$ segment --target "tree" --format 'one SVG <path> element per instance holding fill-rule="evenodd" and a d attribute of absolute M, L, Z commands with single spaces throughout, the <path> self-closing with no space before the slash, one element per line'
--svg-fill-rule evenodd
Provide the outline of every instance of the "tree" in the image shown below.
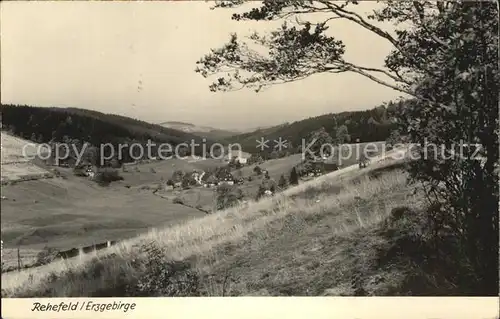
<path fill-rule="evenodd" d="M 289 180 L 291 185 L 298 185 L 299 183 L 299 179 L 296 168 L 294 166 L 291 171 Z"/>
<path fill-rule="evenodd" d="M 389 150 L 393 149 L 395 145 L 402 143 L 402 138 L 400 134 L 399 130 L 393 130 L 388 138 L 387 137 L 386 144 L 386 148 Z"/>
<path fill-rule="evenodd" d="M 460 278 L 476 278 L 465 284 L 457 279 L 454 285 L 469 289 L 468 294 L 497 295 L 499 222 L 498 217 L 498 160 L 499 156 L 498 133 L 498 96 L 500 79 L 498 69 L 498 1 L 481 3 L 448 1 L 431 2 L 409 1 L 388 1 L 368 16 L 363 16 L 354 9 L 359 1 L 336 2 L 332 1 L 264 0 L 261 7 L 233 16 L 233 20 L 249 20 L 266 21 L 287 18 L 297 24 L 284 23 L 275 31 L 268 35 L 254 34 L 248 39 L 262 48 L 253 49 L 233 34 L 228 43 L 219 49 L 215 49 L 198 61 L 198 72 L 207 77 L 223 71 L 226 76 L 220 77 L 208 88 L 213 91 L 224 91 L 246 87 L 258 91 L 276 84 L 301 80 L 316 74 L 356 73 L 379 84 L 393 89 L 411 98 L 413 103 L 400 114 L 398 124 L 403 133 L 408 133 L 409 142 L 422 145 L 431 143 L 443 148 L 446 159 L 425 147 L 416 148 L 416 153 L 422 155 L 409 165 L 410 180 L 422 184 L 427 195 L 429 205 L 439 205 L 443 207 L 438 215 L 428 213 L 427 218 L 457 241 L 456 259 L 467 265 L 459 269 Z M 384 68 L 375 68 L 352 63 L 344 57 L 345 45 L 326 30 L 339 19 L 348 20 L 392 45 L 393 49 L 386 58 Z M 299 20 L 309 13 L 319 13 L 324 19 L 321 23 Z M 241 0 L 219 1 L 216 6 L 230 8 L 242 4 Z M 474 157 L 470 144 L 480 144 L 480 158 Z M 463 145 L 465 141 L 465 154 L 453 154 L 455 145 Z M 386 30 L 379 22 L 391 23 L 397 28 L 394 32 Z M 436 235 L 433 239 L 438 243 L 445 240 Z M 376 126 L 376 119 L 370 121 Z"/>
<path fill-rule="evenodd" d="M 351 142 L 350 141 L 350 136 L 348 132 L 348 129 L 346 125 L 342 125 L 336 129 L 336 144 L 339 145 L 340 145 Z"/>
<path fill-rule="evenodd" d="M 216 198 L 216 204 L 217 210 L 220 210 L 235 206 L 243 199 L 243 193 L 241 189 L 234 185 L 223 184 L 218 186 L 216 190 L 217 193 Z"/>
<path fill-rule="evenodd" d="M 253 170 L 254 173 L 259 176 L 260 175 L 262 174 L 262 170 L 259 166 L 255 166 Z"/>
<path fill-rule="evenodd" d="M 329 156 L 332 154 L 328 154 L 332 151 L 331 147 L 333 147 L 333 139 L 330 134 L 326 131 L 324 127 L 321 128 L 311 133 L 305 146 L 309 151 L 304 150 L 303 148 L 302 152 L 305 153 L 305 158 L 307 159 L 314 160 L 318 158 L 322 158 L 324 156 Z"/>
<path fill-rule="evenodd" d="M 278 182 L 278 186 L 282 189 L 286 189 L 288 186 L 288 182 L 284 175 L 282 174 L 280 177 L 280 178 Z"/>
<path fill-rule="evenodd" d="M 189 179 L 185 177 L 182 179 L 181 186 L 184 190 L 185 189 L 189 188 L 190 184 Z"/>
<path fill-rule="evenodd" d="M 183 178 L 185 174 L 182 170 L 177 170 L 173 172 L 172 175 L 171 179 L 176 182 L 181 181 L 182 181 Z"/>
<path fill-rule="evenodd" d="M 265 195 L 265 191 L 266 191 L 265 187 L 261 184 L 262 185 L 259 185 L 255 199 L 258 200 L 261 198 Z"/>
<path fill-rule="evenodd" d="M 87 145 L 85 148 L 85 150 L 82 156 L 82 160 L 93 165 L 97 165 L 99 160 L 99 152 L 98 148 L 87 143 Z"/>

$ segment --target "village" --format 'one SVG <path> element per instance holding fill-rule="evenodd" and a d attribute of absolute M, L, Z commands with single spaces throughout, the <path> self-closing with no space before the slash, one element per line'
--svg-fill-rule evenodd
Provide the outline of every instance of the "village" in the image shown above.
<path fill-rule="evenodd" d="M 340 168 L 336 162 L 328 159 L 328 153 L 318 160 L 304 160 L 296 156 L 285 156 L 281 158 L 264 160 L 261 156 L 241 151 L 231 151 L 224 158 L 219 160 L 199 158 L 193 155 L 191 161 L 184 158 L 163 160 L 155 158 L 135 161 L 131 163 L 119 163 L 115 160 L 108 161 L 105 165 L 99 167 L 85 158 L 79 162 L 73 155 L 64 160 L 54 161 L 53 159 L 45 160 L 44 165 L 50 167 L 55 176 L 71 174 L 79 177 L 83 177 L 102 186 L 108 186 L 114 182 L 118 182 L 127 188 L 151 189 L 156 195 L 178 195 L 171 198 L 177 203 L 186 202 L 175 199 L 186 190 L 199 190 L 202 195 L 212 197 L 221 186 L 227 186 L 229 190 L 243 189 L 242 195 L 237 196 L 239 202 L 264 196 L 273 196 L 276 192 L 284 189 L 291 185 L 317 177 Z M 213 198 L 202 201 L 206 204 L 214 199 Z M 197 203 L 191 203 L 193 207 L 202 206 Z M 211 190 L 208 194 L 201 189 Z M 206 206 L 205 210 L 212 211 Z"/>

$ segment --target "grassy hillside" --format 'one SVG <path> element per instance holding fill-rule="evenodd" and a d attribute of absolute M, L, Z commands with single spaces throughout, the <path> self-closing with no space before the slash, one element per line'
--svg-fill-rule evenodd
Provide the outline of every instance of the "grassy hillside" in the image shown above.
<path fill-rule="evenodd" d="M 2 238 L 7 246 L 21 245 L 26 248 L 49 246 L 58 248 L 73 247 L 72 245 L 83 245 L 90 240 L 94 241 L 128 237 L 159 223 L 167 222 L 172 219 L 177 220 L 200 215 L 199 211 L 174 204 L 154 195 L 149 191 L 141 191 L 141 186 L 154 185 L 170 178 L 175 170 L 191 171 L 217 167 L 223 164 L 218 160 L 209 160 L 191 162 L 180 159 L 172 159 L 125 167 L 127 171 L 120 171 L 123 181 L 115 182 L 112 187 L 102 187 L 85 178 L 74 176 L 71 168 L 57 168 L 60 177 L 43 180 L 36 180 L 2 186 L 2 221 Z M 10 165 L 1 165 L 3 169 Z"/>
<path fill-rule="evenodd" d="M 418 231 L 420 223 L 418 211 L 422 208 L 422 195 L 406 182 L 406 175 L 395 162 L 383 161 L 364 170 L 350 169 L 338 171 L 292 188 L 273 198 L 266 198 L 167 228 L 160 228 L 99 253 L 97 258 L 89 255 L 63 263 L 55 263 L 18 273 L 7 273 L 2 276 L 2 296 L 139 296 L 303 295 L 409 295 L 449 293 L 453 287 L 440 284 L 419 258 L 418 250 L 423 248 L 404 241 L 409 238 L 423 238 L 426 234 Z M 409 286 L 416 287 L 414 282 L 420 282 L 418 290 L 409 291 Z"/>
<path fill-rule="evenodd" d="M 49 171 L 42 167 L 33 164 L 27 157 L 36 155 L 36 149 L 40 147 L 40 152 L 42 153 L 47 150 L 39 146 L 24 148 L 25 154 L 23 154 L 23 147 L 29 143 L 33 142 L 13 136 L 2 131 L 1 136 L 1 180 L 2 184 L 12 181 L 17 181 L 26 178 L 36 178 L 47 177 L 52 175 Z"/>
<path fill-rule="evenodd" d="M 335 114 L 332 113 L 293 122 L 234 136 L 228 139 L 231 143 L 240 143 L 245 151 L 256 153 L 261 150 L 256 149 L 256 140 L 260 140 L 263 137 L 271 141 L 281 138 L 291 143 L 287 150 L 293 153 L 297 152 L 297 148 L 302 145 L 302 139 L 307 139 L 310 133 L 323 127 L 332 137 L 336 137 L 335 122 L 337 127 L 344 125 L 347 127 L 351 142 L 355 142 L 358 138 L 360 142 L 368 142 L 383 141 L 387 139 L 396 126 L 393 121 L 397 114 L 405 104 L 399 103 L 397 104 L 390 104 L 386 107 L 382 106 L 369 110 L 364 111 L 346 112 Z M 272 152 L 272 146 L 268 151 Z"/>
<path fill-rule="evenodd" d="M 67 179 L 57 178 L 23 182 L 2 187 L 2 196 L 7 197 L 2 202 L 2 239 L 6 247 L 20 246 L 24 249 L 41 249 L 45 246 L 60 249 L 67 249 L 104 241 L 131 237 L 148 230 L 149 227 L 200 216 L 200 212 L 196 210 L 177 205 L 146 192 L 133 188 L 129 189 L 119 185 L 112 188 L 104 188 L 84 179 L 68 176 Z"/>
<path fill-rule="evenodd" d="M 194 141 L 199 144 L 203 143 L 202 137 L 173 129 L 118 115 L 101 113 L 96 111 L 73 108 L 40 107 L 7 105 L 1 105 L 2 127 L 14 135 L 39 142 L 46 142 L 50 141 L 61 142 L 67 139 L 89 142 L 93 145 L 101 145 L 109 142 L 115 145 L 122 143 L 145 143 L 150 140 L 156 143 L 170 143 L 173 147 L 181 143 L 190 143 Z M 213 144 L 213 140 L 207 139 L 204 144 L 208 147 Z M 199 146 L 194 152 L 200 155 L 202 150 Z"/>

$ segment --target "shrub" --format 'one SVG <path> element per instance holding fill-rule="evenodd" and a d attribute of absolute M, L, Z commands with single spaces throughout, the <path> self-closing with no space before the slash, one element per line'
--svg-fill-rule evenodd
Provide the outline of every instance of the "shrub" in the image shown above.
<path fill-rule="evenodd" d="M 110 162 L 110 166 L 113 168 L 118 169 L 122 167 L 122 165 L 118 159 L 112 159 Z"/>
<path fill-rule="evenodd" d="M 190 264 L 186 262 L 176 261 L 169 261 L 165 259 L 166 252 L 155 243 L 150 243 L 142 246 L 141 251 L 146 254 L 146 259 L 142 266 L 143 271 L 137 280 L 135 284 L 129 287 L 130 295 L 138 297 L 175 297 L 198 296 L 200 292 L 199 276 L 195 271 L 191 270 Z"/>
<path fill-rule="evenodd" d="M 76 176 L 81 177 L 86 177 L 85 168 L 81 167 L 75 167 L 73 170 L 73 174 Z"/>
<path fill-rule="evenodd" d="M 262 174 L 262 170 L 259 166 L 255 166 L 253 170 L 254 173 L 259 176 L 260 175 Z"/>
<path fill-rule="evenodd" d="M 48 264 L 52 262 L 56 257 L 58 252 L 56 249 L 52 248 L 45 247 L 44 249 L 37 254 L 36 260 L 34 266 L 39 266 Z"/>
<path fill-rule="evenodd" d="M 123 177 L 118 174 L 120 173 L 116 170 L 110 169 L 106 169 L 96 173 L 94 180 L 97 183 L 101 186 L 108 186 L 111 182 L 116 181 L 123 180 Z"/>
<path fill-rule="evenodd" d="M 217 192 L 216 199 L 216 206 L 217 210 L 221 210 L 227 208 L 237 205 L 244 196 L 242 190 L 235 185 L 230 185 L 224 184 L 217 187 L 216 192 Z"/>
<path fill-rule="evenodd" d="M 287 188 L 288 184 L 288 182 L 285 177 L 286 176 L 282 175 L 281 176 L 279 180 L 278 185 L 281 189 L 283 189 Z"/>
<path fill-rule="evenodd" d="M 53 171 L 54 176 L 59 177 L 61 177 L 61 172 L 57 169 L 54 168 Z"/>
<path fill-rule="evenodd" d="M 443 229 L 428 215 L 442 215 L 442 208 L 432 205 L 425 209 L 417 210 L 406 207 L 397 207 L 392 210 L 388 219 L 379 230 L 380 235 L 386 239 L 386 244 L 377 249 L 377 267 L 383 268 L 388 267 L 392 268 L 397 267 L 405 271 L 406 276 L 396 289 L 399 294 L 410 294 L 414 296 L 429 295 L 478 295 L 475 291 L 477 283 L 477 276 L 471 273 L 470 261 L 464 255 L 464 251 L 460 241 L 453 233 L 453 229 Z"/>
<path fill-rule="evenodd" d="M 173 200 L 173 203 L 176 204 L 184 204 L 183 200 L 179 197 L 175 197 Z"/>
<path fill-rule="evenodd" d="M 259 186 L 256 196 L 256 200 L 258 200 L 264 196 L 266 190 L 264 186 L 263 185 L 259 185 Z"/>
<path fill-rule="evenodd" d="M 298 185 L 299 183 L 299 179 L 296 168 L 294 167 L 293 167 L 290 174 L 290 178 L 289 180 L 291 185 Z"/>

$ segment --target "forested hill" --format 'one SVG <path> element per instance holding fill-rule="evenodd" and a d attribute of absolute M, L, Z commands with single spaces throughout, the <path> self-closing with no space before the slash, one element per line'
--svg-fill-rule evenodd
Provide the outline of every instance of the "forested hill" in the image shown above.
<path fill-rule="evenodd" d="M 122 143 L 145 143 L 150 140 L 156 143 L 169 143 L 174 147 L 181 143 L 190 144 L 192 140 L 199 144 L 203 142 L 202 137 L 192 134 L 168 128 L 127 117 L 113 114 L 107 114 L 96 111 L 76 108 L 38 107 L 22 105 L 11 105 L 1 104 L 2 128 L 9 131 L 15 135 L 38 142 L 61 142 L 69 139 L 99 145 L 106 143 L 111 143 L 115 145 Z M 206 140 L 205 143 L 208 147 L 216 141 Z M 201 147 L 195 149 L 202 151 Z"/>
<path fill-rule="evenodd" d="M 396 129 L 395 119 L 398 113 L 407 104 L 403 102 L 391 103 L 384 106 L 380 106 L 369 110 L 363 111 L 344 112 L 336 114 L 332 113 L 309 118 L 291 123 L 284 124 L 265 129 L 238 135 L 232 137 L 228 140 L 233 143 L 240 143 L 245 150 L 255 153 L 259 151 L 256 147 L 256 140 L 263 138 L 272 141 L 281 138 L 291 142 L 291 152 L 297 151 L 297 147 L 302 146 L 302 139 L 307 139 L 310 133 L 323 128 L 334 138 L 336 137 L 338 128 L 342 126 L 346 127 L 351 143 L 359 139 L 359 142 L 370 142 L 386 140 L 389 136 L 392 130 Z"/>

